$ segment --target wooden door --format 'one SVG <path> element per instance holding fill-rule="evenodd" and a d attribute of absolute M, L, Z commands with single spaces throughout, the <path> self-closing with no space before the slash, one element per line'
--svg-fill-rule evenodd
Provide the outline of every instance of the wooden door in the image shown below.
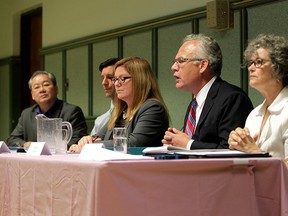
<path fill-rule="evenodd" d="M 21 73 L 20 77 L 21 81 L 21 91 L 19 91 L 21 94 L 21 99 L 20 103 L 21 110 L 32 105 L 34 103 L 31 97 L 30 91 L 28 87 L 28 82 L 32 74 L 36 71 L 41 69 L 40 49 L 42 48 L 42 8 L 38 8 L 21 15 L 21 48 L 20 52 L 21 60 Z"/>

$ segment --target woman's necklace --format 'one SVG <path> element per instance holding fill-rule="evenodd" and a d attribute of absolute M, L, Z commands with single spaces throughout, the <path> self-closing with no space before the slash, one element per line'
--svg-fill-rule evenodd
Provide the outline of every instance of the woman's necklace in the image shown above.
<path fill-rule="evenodd" d="M 122 117 L 125 121 L 127 119 L 126 110 L 124 110 L 123 113 Z"/>

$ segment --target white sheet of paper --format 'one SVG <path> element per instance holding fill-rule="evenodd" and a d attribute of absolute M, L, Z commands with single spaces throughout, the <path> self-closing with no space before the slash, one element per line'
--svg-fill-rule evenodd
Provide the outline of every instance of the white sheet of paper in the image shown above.
<path fill-rule="evenodd" d="M 46 155 L 51 155 L 51 153 L 48 146 L 44 143 L 46 142 L 32 142 L 27 152 L 27 155 L 35 156 Z"/>
<path fill-rule="evenodd" d="M 85 144 L 80 153 L 78 157 L 78 159 L 87 160 L 93 160 L 94 156 L 99 150 L 100 149 L 102 149 L 103 145 L 103 143 L 94 143 L 92 144 Z"/>
<path fill-rule="evenodd" d="M 224 149 L 199 149 L 195 150 L 192 150 L 184 152 L 185 151 L 174 152 L 177 154 L 187 155 L 202 156 L 208 156 L 212 157 L 214 155 L 215 157 L 219 156 L 218 157 L 224 156 L 226 157 L 233 156 L 245 157 L 252 156 L 252 157 L 259 156 L 270 156 L 266 154 L 268 153 L 266 152 L 244 152 L 236 150 Z"/>
<path fill-rule="evenodd" d="M 10 151 L 5 142 L 4 141 L 0 141 L 0 153 L 10 153 Z"/>
<path fill-rule="evenodd" d="M 124 154 L 126 153 L 117 152 L 100 147 L 91 147 L 96 144 L 89 144 L 84 146 L 78 158 L 84 160 L 95 160 L 99 161 L 116 160 L 155 160 L 153 159 L 155 158 L 146 156 L 138 155 Z"/>

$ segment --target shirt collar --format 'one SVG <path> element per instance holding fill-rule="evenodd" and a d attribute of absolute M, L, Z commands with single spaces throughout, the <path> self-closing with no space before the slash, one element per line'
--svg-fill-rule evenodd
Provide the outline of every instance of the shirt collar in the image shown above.
<path fill-rule="evenodd" d="M 269 107 L 267 108 L 270 113 L 272 114 L 273 113 L 275 114 L 282 111 L 282 110 L 288 101 L 288 87 L 284 87 L 277 96 Z M 261 105 L 259 110 L 258 115 L 264 115 L 266 111 L 266 101 L 265 99 Z"/>
<path fill-rule="evenodd" d="M 50 109 L 46 112 L 44 113 L 41 112 L 39 105 L 37 105 L 36 114 L 36 115 L 40 114 L 44 114 L 46 117 L 51 118 L 52 117 L 55 110 L 56 104 L 56 103 L 57 99 Z"/>
<path fill-rule="evenodd" d="M 197 100 L 198 107 L 203 107 L 205 101 L 208 93 L 212 85 L 216 79 L 216 76 L 214 76 L 209 82 L 205 84 L 205 85 L 199 92 L 196 97 L 196 102 Z"/>

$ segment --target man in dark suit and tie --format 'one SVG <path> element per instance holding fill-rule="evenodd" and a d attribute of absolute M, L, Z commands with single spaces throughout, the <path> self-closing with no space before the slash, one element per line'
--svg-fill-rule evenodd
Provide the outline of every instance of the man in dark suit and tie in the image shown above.
<path fill-rule="evenodd" d="M 246 93 L 240 88 L 225 81 L 220 78 L 222 66 L 222 53 L 218 44 L 214 39 L 202 34 L 192 34 L 185 37 L 182 45 L 179 49 L 173 64 L 171 68 L 174 73 L 176 81 L 176 88 L 191 92 L 195 101 L 196 105 L 191 102 L 188 107 L 184 123 L 184 132 L 180 131 L 174 128 L 169 128 L 166 132 L 162 141 L 163 144 L 177 146 L 189 149 L 218 149 L 228 148 L 228 139 L 230 131 L 237 127 L 243 127 L 246 119 L 253 107 L 252 103 Z"/>

